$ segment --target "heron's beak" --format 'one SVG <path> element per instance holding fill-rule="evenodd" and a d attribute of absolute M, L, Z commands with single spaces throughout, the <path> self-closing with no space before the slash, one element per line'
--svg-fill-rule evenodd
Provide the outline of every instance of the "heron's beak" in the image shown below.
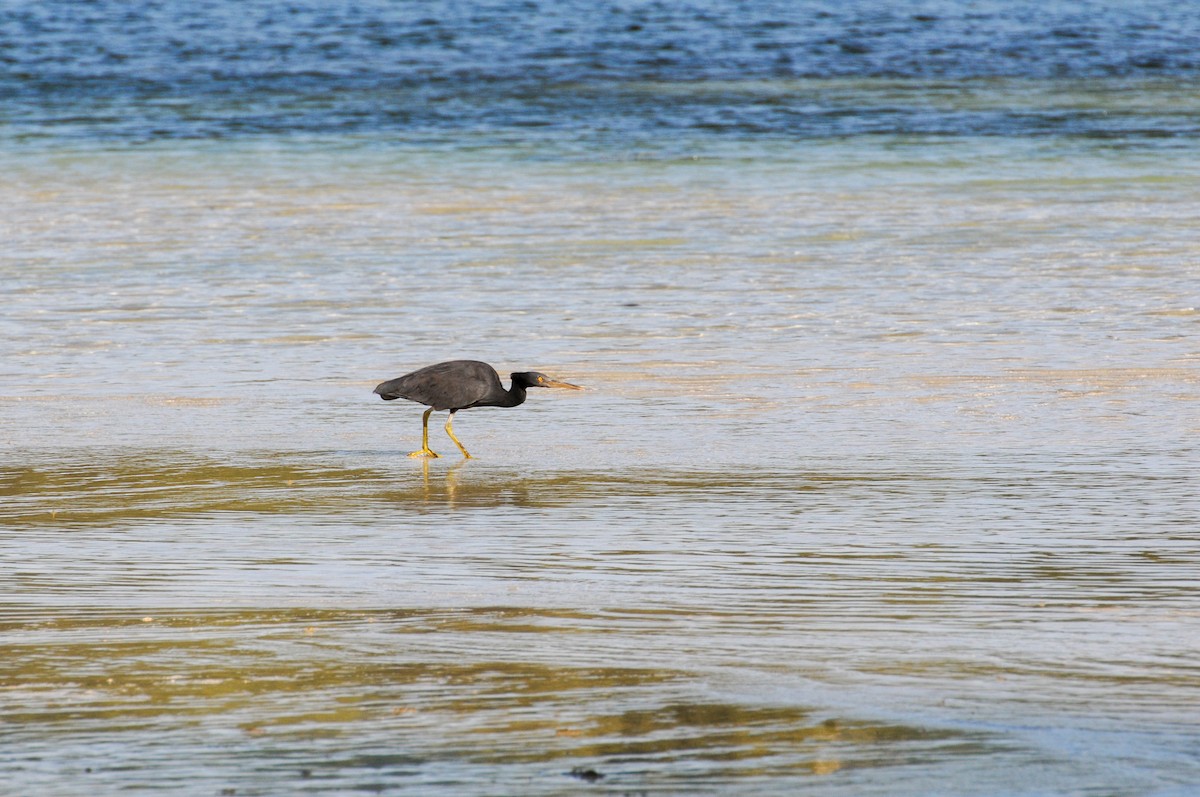
<path fill-rule="evenodd" d="M 563 388 L 575 390 L 583 390 L 585 389 L 581 386 L 551 379 L 547 379 L 538 386 L 550 388 Z"/>

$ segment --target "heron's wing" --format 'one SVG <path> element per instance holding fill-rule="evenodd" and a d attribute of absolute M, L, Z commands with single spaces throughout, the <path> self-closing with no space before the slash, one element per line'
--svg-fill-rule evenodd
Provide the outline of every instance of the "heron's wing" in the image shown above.
<path fill-rule="evenodd" d="M 491 366 L 481 362 L 460 360 L 440 363 L 422 368 L 409 374 L 380 384 L 375 390 L 384 400 L 403 398 L 433 407 L 435 410 L 458 409 L 469 407 L 499 392 L 505 393 L 498 375 Z"/>

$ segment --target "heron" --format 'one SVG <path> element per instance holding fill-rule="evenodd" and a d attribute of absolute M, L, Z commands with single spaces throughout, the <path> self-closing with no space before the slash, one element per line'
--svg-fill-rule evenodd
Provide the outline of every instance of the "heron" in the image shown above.
<path fill-rule="evenodd" d="M 444 427 L 447 434 L 467 459 L 472 457 L 453 432 L 452 425 L 454 414 L 459 410 L 483 406 L 514 407 L 526 401 L 526 388 L 537 387 L 582 390 L 580 386 L 557 380 L 537 371 L 511 373 L 511 386 L 506 391 L 496 370 L 487 363 L 470 360 L 454 360 L 427 366 L 400 377 L 380 383 L 374 390 L 384 401 L 402 398 L 429 406 L 423 415 L 422 448 L 408 456 L 435 458 L 440 456 L 428 447 L 428 423 L 431 412 L 449 409 L 449 416 Z"/>

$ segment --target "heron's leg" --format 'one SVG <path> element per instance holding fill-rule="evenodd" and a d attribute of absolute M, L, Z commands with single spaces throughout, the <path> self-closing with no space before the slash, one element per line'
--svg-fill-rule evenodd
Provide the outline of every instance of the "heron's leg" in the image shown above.
<path fill-rule="evenodd" d="M 452 410 L 445 425 L 445 430 L 450 437 L 458 447 L 465 458 L 471 458 L 471 456 L 455 435 L 452 429 L 452 420 L 455 411 Z"/>
<path fill-rule="evenodd" d="M 432 451 L 428 445 L 428 423 L 430 415 L 434 410 L 430 407 L 423 415 L 422 449 L 409 454 L 410 457 L 422 457 L 437 458 L 439 455 Z"/>

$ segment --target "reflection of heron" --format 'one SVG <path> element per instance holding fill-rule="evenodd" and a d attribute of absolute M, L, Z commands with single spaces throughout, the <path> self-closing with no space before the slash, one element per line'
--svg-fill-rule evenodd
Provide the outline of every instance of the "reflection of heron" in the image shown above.
<path fill-rule="evenodd" d="M 490 365 L 479 361 L 459 360 L 435 364 L 380 384 L 374 390 L 383 400 L 406 399 L 430 406 L 423 416 L 422 449 L 411 453 L 411 457 L 438 457 L 428 446 L 428 424 L 430 413 L 449 409 L 450 413 L 444 429 L 467 459 L 471 456 L 454 434 L 452 428 L 453 414 L 459 410 L 482 406 L 515 407 L 525 402 L 527 387 L 583 389 L 579 386 L 555 380 L 539 372 L 517 372 L 511 374 L 511 387 L 505 390 L 497 373 Z"/>
<path fill-rule="evenodd" d="M 424 503 L 439 503 L 443 501 L 452 508 L 455 506 L 459 483 L 458 472 L 468 464 L 466 457 L 444 471 L 444 489 L 439 489 L 440 485 L 435 482 L 431 484 L 430 479 L 430 461 L 428 457 L 422 457 L 420 461 L 422 472 L 422 480 L 423 490 L 421 498 Z"/>

